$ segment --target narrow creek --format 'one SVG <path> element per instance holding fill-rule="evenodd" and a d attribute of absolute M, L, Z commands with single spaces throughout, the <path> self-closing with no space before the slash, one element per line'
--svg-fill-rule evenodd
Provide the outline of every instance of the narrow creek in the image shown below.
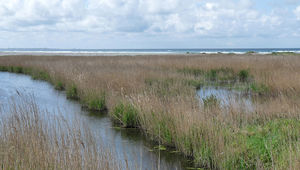
<path fill-rule="evenodd" d="M 101 143 L 103 145 L 114 148 L 115 151 L 119 160 L 126 163 L 122 160 L 127 159 L 128 163 L 130 169 L 149 169 L 157 169 L 158 166 L 161 169 L 178 169 L 176 170 L 186 169 L 191 166 L 191 163 L 181 155 L 177 153 L 168 151 L 158 151 L 152 148 L 156 147 L 150 142 L 146 140 L 144 136 L 136 129 L 125 129 L 115 128 L 109 117 L 105 114 L 98 116 L 81 109 L 80 105 L 78 102 L 67 100 L 64 92 L 56 91 L 53 86 L 46 82 L 34 80 L 32 80 L 30 76 L 4 72 L 0 72 L 0 106 L 5 109 L 7 106 L 9 101 L 16 97 L 18 93 L 34 95 L 36 102 L 40 108 L 54 114 L 57 113 L 62 113 L 62 115 L 66 121 L 75 117 L 80 120 L 85 121 L 95 136 Z"/>

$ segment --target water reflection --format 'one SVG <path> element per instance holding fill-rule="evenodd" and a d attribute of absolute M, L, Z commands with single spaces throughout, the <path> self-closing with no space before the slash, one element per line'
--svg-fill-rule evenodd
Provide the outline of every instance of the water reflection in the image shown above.
<path fill-rule="evenodd" d="M 204 100 L 212 96 L 213 95 L 220 103 L 221 107 L 225 108 L 232 107 L 233 105 L 242 107 L 248 111 L 253 111 L 254 109 L 254 102 L 253 98 L 250 93 L 246 93 L 241 91 L 236 90 L 232 90 L 224 88 L 219 87 L 215 87 L 205 86 L 207 87 L 203 87 L 197 91 L 197 94 L 201 102 L 203 103 L 203 99 Z"/>

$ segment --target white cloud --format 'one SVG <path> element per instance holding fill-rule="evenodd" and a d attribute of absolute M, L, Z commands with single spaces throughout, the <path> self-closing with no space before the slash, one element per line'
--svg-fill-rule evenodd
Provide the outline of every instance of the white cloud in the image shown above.
<path fill-rule="evenodd" d="M 247 0 L 241 0 L 238 6 L 232 2 L 222 3 L 208 1 L 203 3 L 196 0 L 189 0 L 185 1 L 175 0 L 167 0 L 163 1 L 159 0 L 94 0 L 87 1 L 81 0 L 54 0 L 50 1 L 42 0 L 28 0 L 25 2 L 21 0 L 14 0 L 8 1 L 0 0 L 0 14 L 2 19 L 0 23 L 0 29 L 16 31 L 24 31 L 44 28 L 48 30 L 80 31 L 97 31 L 101 32 L 105 31 L 118 32 L 178 32 L 194 31 L 203 33 L 207 33 L 214 28 L 217 28 L 224 20 L 238 20 L 243 17 L 243 22 L 247 22 L 250 19 L 256 19 L 257 15 L 256 11 L 246 9 L 251 5 L 251 1 Z"/>
<path fill-rule="evenodd" d="M 300 6 L 298 6 L 294 11 L 294 13 L 299 21 L 300 19 Z"/>
<path fill-rule="evenodd" d="M 237 37 L 246 36 L 250 37 L 260 35 L 274 35 L 281 32 L 281 30 L 288 31 L 290 26 L 296 18 L 300 21 L 300 5 L 294 10 L 295 18 L 291 19 L 291 23 L 287 23 L 286 17 L 275 12 L 256 9 L 255 0 L 183 0 L 100 0 L 53 0 L 49 1 L 45 0 L 0 0 L 0 31 L 13 32 L 56 32 L 81 32 L 91 34 L 107 34 L 111 35 L 118 34 L 127 35 L 138 34 L 139 36 L 158 35 L 178 35 L 214 37 Z M 272 7 L 264 7 L 269 9 Z M 296 30 L 291 28 L 289 30 Z"/>

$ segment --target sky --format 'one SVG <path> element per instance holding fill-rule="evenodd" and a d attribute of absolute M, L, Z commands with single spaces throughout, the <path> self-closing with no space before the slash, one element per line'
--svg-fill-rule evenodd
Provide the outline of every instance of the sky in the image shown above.
<path fill-rule="evenodd" d="M 116 49 L 130 48 L 134 49 L 145 48 L 290 48 L 300 47 L 300 0 L 0 0 L 0 48 L 86 48 L 97 49 L 101 48 Z"/>

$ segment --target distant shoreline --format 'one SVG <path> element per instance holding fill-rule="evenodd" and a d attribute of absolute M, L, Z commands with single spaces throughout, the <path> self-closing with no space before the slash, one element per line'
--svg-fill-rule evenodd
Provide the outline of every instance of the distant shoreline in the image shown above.
<path fill-rule="evenodd" d="M 137 55 L 181 55 L 186 53 L 106 53 L 80 52 L 0 52 L 0 56 L 17 56 L 21 55 L 32 56 L 112 56 Z"/>
<path fill-rule="evenodd" d="M 231 49 L 227 48 L 221 49 L 223 48 L 217 49 L 219 48 L 213 49 L 69 49 L 35 48 L 0 48 L 0 56 L 7 55 L 52 55 L 75 56 L 109 56 L 132 55 L 174 55 L 181 54 L 179 55 L 186 54 L 219 54 L 217 53 L 226 54 L 245 54 L 250 53 L 261 54 L 284 53 L 300 53 L 300 48 L 233 48 Z"/>
<path fill-rule="evenodd" d="M 132 50 L 114 50 L 116 51 L 110 50 L 105 50 L 101 51 L 91 50 L 90 51 L 86 50 L 81 50 L 83 51 L 77 50 L 64 50 L 48 50 L 40 51 L 42 50 L 30 51 L 25 51 L 27 50 L 21 51 L 16 51 L 0 50 L 0 56 L 18 55 L 41 56 L 54 56 L 52 55 L 59 56 L 114 56 L 135 55 L 190 55 L 213 54 L 258 54 L 262 55 L 266 54 L 283 53 L 291 53 L 300 54 L 300 49 L 293 49 L 289 50 L 281 49 L 275 50 L 277 49 L 249 49 L 249 51 L 246 50 L 248 49 L 235 49 L 237 50 L 232 49 L 226 50 L 214 51 L 214 49 L 206 51 L 204 50 L 194 50 L 196 49 L 188 50 L 180 49 L 176 50 L 137 50 L 136 51 Z"/>

